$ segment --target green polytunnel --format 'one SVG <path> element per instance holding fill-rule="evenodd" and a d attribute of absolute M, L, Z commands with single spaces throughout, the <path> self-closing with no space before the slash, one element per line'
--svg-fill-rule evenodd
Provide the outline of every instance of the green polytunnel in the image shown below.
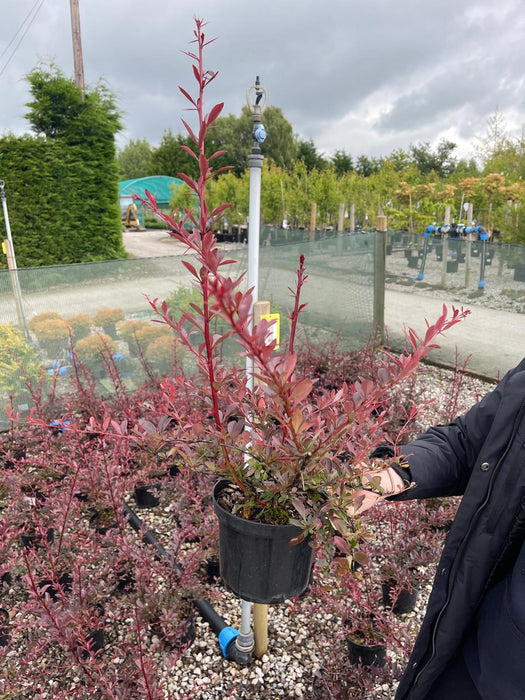
<path fill-rule="evenodd" d="M 146 189 L 155 196 L 160 209 L 169 212 L 169 202 L 173 195 L 173 190 L 181 186 L 183 183 L 182 179 L 166 176 L 159 175 L 132 179 L 119 182 L 119 199 L 122 213 L 134 201 L 137 206 L 140 223 L 144 226 L 144 210 L 143 205 L 133 199 L 133 194 L 147 200 Z"/>

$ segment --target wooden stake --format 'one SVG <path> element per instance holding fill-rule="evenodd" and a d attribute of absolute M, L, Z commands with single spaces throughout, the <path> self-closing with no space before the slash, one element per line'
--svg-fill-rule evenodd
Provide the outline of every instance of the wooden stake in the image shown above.
<path fill-rule="evenodd" d="M 311 242 L 315 241 L 316 222 L 317 216 L 317 203 L 312 203 L 311 208 L 310 231 L 310 240 Z"/>
<path fill-rule="evenodd" d="M 268 646 L 268 605 L 254 603 L 253 610 L 254 642 L 254 656 L 259 659 L 267 652 Z"/>

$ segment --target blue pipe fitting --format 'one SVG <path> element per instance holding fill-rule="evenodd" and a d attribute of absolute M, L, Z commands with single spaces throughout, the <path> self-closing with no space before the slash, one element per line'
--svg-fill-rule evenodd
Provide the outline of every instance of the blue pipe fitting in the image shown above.
<path fill-rule="evenodd" d="M 226 626 L 220 631 L 218 635 L 218 639 L 222 654 L 227 659 L 231 658 L 228 652 L 228 648 L 232 641 L 239 635 L 239 631 L 235 629 L 230 626 Z"/>
<path fill-rule="evenodd" d="M 254 139 L 259 143 L 263 143 L 265 141 L 266 137 L 266 130 L 263 124 L 258 124 L 255 128 L 253 132 Z"/>

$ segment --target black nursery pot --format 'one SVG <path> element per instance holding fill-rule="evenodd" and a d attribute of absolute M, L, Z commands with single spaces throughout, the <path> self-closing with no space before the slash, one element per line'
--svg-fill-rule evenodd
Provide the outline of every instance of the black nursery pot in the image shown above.
<path fill-rule="evenodd" d="M 97 628 L 90 631 L 85 640 L 89 643 L 91 653 L 96 654 L 104 648 L 105 644 L 105 634 L 103 628 Z M 88 658 L 90 654 L 86 649 L 82 649 L 81 655 L 84 659 Z"/>
<path fill-rule="evenodd" d="M 298 537 L 302 531 L 299 527 L 292 525 L 270 525 L 246 520 L 230 513 L 220 506 L 217 500 L 220 492 L 231 483 L 224 480 L 218 482 L 213 489 L 213 505 L 219 524 L 220 574 L 226 585 L 240 598 L 247 601 L 264 604 L 275 604 L 303 593 L 308 586 L 312 564 L 313 551 L 309 544 L 309 537 L 295 544 L 290 544 L 291 540 Z"/>
<path fill-rule="evenodd" d="M 160 503 L 160 484 L 154 483 L 144 484 L 136 485 L 134 489 L 135 498 L 138 508 L 152 508 L 158 506 Z"/>
<path fill-rule="evenodd" d="M 40 548 L 44 546 L 43 543 L 42 538 L 39 533 L 31 531 L 29 532 L 25 532 L 20 535 L 20 541 L 24 548 L 29 549 L 33 547 L 36 548 Z M 50 545 L 54 542 L 54 529 L 49 527 L 46 531 L 46 536 L 45 538 Z"/>
<path fill-rule="evenodd" d="M 352 664 L 360 664 L 364 666 L 376 666 L 381 667 L 385 665 L 386 659 L 386 648 L 384 644 L 372 644 L 370 645 L 364 644 L 351 637 L 347 637 L 348 653 L 349 659 Z"/>
<path fill-rule="evenodd" d="M 393 603 L 392 611 L 396 614 L 404 614 L 413 611 L 418 598 L 419 590 L 417 587 L 413 586 L 410 590 L 405 588 L 401 589 L 396 599 L 394 600 L 395 585 L 389 582 L 384 582 L 381 584 L 382 590 L 382 600 L 384 605 L 388 607 L 392 606 Z"/>
<path fill-rule="evenodd" d="M 8 645 L 11 639 L 10 628 L 10 619 L 8 611 L 4 608 L 0 608 L 0 647 L 4 647 Z"/>
<path fill-rule="evenodd" d="M 195 615 L 191 611 L 185 621 L 185 624 L 179 632 L 179 636 L 176 638 L 169 637 L 165 635 L 160 622 L 154 622 L 150 623 L 150 628 L 154 634 L 156 634 L 166 648 L 175 651 L 182 652 L 192 645 L 196 637 Z"/>

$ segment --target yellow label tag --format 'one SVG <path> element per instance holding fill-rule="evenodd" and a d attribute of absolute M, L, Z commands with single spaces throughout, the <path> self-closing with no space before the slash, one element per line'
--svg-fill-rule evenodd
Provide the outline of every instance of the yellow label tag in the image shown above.
<path fill-rule="evenodd" d="M 7 254 L 5 242 L 4 240 L 2 243 L 2 250 L 4 255 L 6 255 Z"/>
<path fill-rule="evenodd" d="M 268 332 L 268 336 L 269 341 L 275 340 L 276 344 L 274 349 L 279 349 L 280 341 L 280 313 L 267 314 L 261 315 L 261 319 L 265 319 L 269 322 L 274 322 L 270 328 Z"/>

